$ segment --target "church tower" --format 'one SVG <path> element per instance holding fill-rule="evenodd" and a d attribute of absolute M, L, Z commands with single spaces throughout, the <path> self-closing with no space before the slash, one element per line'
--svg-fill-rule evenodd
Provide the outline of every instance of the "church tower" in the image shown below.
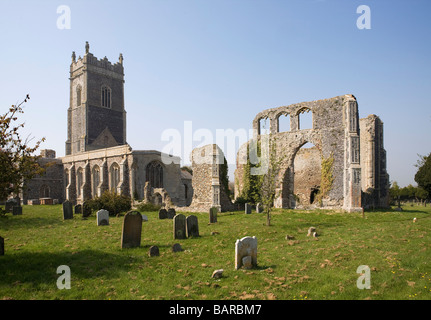
<path fill-rule="evenodd" d="M 86 41 L 85 56 L 76 58 L 75 52 L 72 53 L 72 61 L 70 67 L 70 101 L 68 111 L 68 128 L 66 146 L 66 156 L 87 151 L 117 146 L 126 144 L 126 112 L 124 106 L 124 78 L 123 57 L 121 53 L 118 61 L 114 65 L 105 57 L 99 60 L 89 52 L 89 45 Z"/>

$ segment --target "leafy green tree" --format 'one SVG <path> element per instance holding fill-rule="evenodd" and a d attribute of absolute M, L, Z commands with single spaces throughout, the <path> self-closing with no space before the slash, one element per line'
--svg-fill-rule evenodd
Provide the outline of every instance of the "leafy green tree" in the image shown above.
<path fill-rule="evenodd" d="M 22 105 L 30 99 L 28 93 L 26 97 L 20 104 L 12 105 L 6 113 L 0 116 L 0 199 L 5 200 L 9 195 L 13 194 L 18 195 L 22 190 L 24 181 L 32 178 L 36 175 L 44 173 L 44 169 L 39 165 L 38 160 L 41 157 L 33 155 L 45 138 L 36 142 L 34 146 L 30 146 L 30 140 L 28 136 L 25 140 L 20 135 L 19 130 L 24 127 L 24 123 L 17 124 L 18 114 L 24 113 Z"/>
<path fill-rule="evenodd" d="M 431 153 L 427 156 L 423 156 L 419 155 L 420 159 L 417 164 L 416 166 L 418 170 L 415 175 L 414 179 L 418 184 L 419 188 L 420 187 L 427 192 L 427 197 L 429 198 L 431 194 Z"/>

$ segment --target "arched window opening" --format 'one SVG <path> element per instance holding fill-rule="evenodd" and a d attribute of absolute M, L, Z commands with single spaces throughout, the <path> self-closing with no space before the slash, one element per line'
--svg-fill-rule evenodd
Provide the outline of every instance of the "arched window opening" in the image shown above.
<path fill-rule="evenodd" d="M 50 196 L 50 188 L 46 185 L 45 184 L 40 187 L 40 191 L 39 192 L 40 198 L 49 198 Z"/>
<path fill-rule="evenodd" d="M 102 87 L 102 92 L 101 103 L 102 107 L 111 108 L 111 90 L 109 87 L 105 86 Z"/>
<path fill-rule="evenodd" d="M 153 188 L 163 188 L 163 169 L 162 165 L 158 162 L 156 161 L 152 161 L 154 162 L 149 163 L 146 168 L 146 182 L 148 181 Z"/>
<path fill-rule="evenodd" d="M 117 163 L 113 163 L 110 170 L 110 189 L 115 192 L 120 181 L 120 169 L 118 164 Z"/>
<path fill-rule="evenodd" d="M 80 197 L 81 195 L 82 188 L 83 184 L 83 169 L 81 168 L 79 168 L 77 172 L 77 196 Z"/>
<path fill-rule="evenodd" d="M 100 183 L 100 169 L 97 165 L 93 167 L 92 174 L 92 193 L 93 197 L 99 196 L 98 191 L 98 187 Z"/>
<path fill-rule="evenodd" d="M 307 108 L 302 108 L 298 113 L 298 128 L 299 130 L 308 129 L 312 129 L 313 127 L 313 121 L 312 114 L 311 110 Z"/>
<path fill-rule="evenodd" d="M 285 113 L 283 113 L 279 115 L 277 119 L 278 123 L 278 132 L 289 132 L 290 130 L 290 115 Z"/>
<path fill-rule="evenodd" d="M 184 184 L 185 196 L 184 194 L 186 200 L 187 198 L 188 200 L 188 188 L 187 184 Z"/>
<path fill-rule="evenodd" d="M 263 118 L 259 120 L 259 134 L 262 135 L 269 134 L 270 132 L 270 122 L 268 118 Z"/>

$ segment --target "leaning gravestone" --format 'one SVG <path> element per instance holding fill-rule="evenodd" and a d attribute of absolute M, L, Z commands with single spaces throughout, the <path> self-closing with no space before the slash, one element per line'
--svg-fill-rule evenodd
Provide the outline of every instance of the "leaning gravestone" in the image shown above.
<path fill-rule="evenodd" d="M 137 211 L 129 211 L 124 218 L 122 230 L 121 243 L 121 248 L 128 248 L 139 247 L 141 240 L 142 222 L 142 218 L 141 214 Z"/>
<path fill-rule="evenodd" d="M 148 254 L 150 257 L 159 256 L 159 250 L 158 246 L 154 246 L 156 245 L 152 246 L 149 248 L 149 252 Z"/>
<path fill-rule="evenodd" d="M 217 221 L 217 216 L 218 208 L 214 207 L 211 207 L 209 211 L 209 223 L 216 223 Z"/>
<path fill-rule="evenodd" d="M 251 237 L 248 236 L 236 241 L 235 246 L 235 269 L 237 270 L 242 267 L 245 262 L 247 266 L 245 267 L 250 268 L 257 265 L 257 239 L 255 236 Z"/>
<path fill-rule="evenodd" d="M 186 218 L 186 225 L 187 233 L 187 237 L 199 237 L 198 220 L 196 216 L 195 215 L 191 215 Z"/>
<path fill-rule="evenodd" d="M 251 214 L 251 204 L 247 203 L 245 205 L 245 214 Z"/>
<path fill-rule="evenodd" d="M 82 214 L 83 218 L 86 218 L 90 216 L 92 212 L 92 210 L 88 203 L 89 202 L 84 201 L 84 202 L 82 206 Z"/>
<path fill-rule="evenodd" d="M 186 219 L 184 215 L 182 214 L 178 214 L 174 216 L 173 221 L 173 227 L 174 239 L 186 239 Z"/>
<path fill-rule="evenodd" d="M 20 206 L 14 206 L 13 205 L 12 210 L 13 215 L 22 215 L 22 207 Z"/>
<path fill-rule="evenodd" d="M 174 208 L 169 208 L 167 212 L 167 218 L 169 219 L 173 219 L 176 214 L 176 212 Z"/>
<path fill-rule="evenodd" d="M 160 209 L 159 212 L 159 219 L 166 219 L 167 217 L 167 213 L 166 209 Z"/>
<path fill-rule="evenodd" d="M 97 226 L 109 225 L 109 212 L 103 208 L 96 213 L 97 222 Z"/>
<path fill-rule="evenodd" d="M 64 201 L 62 205 L 63 207 L 63 219 L 65 220 L 74 218 L 73 217 L 73 212 L 72 203 L 70 201 L 66 200 L 67 201 Z"/>
<path fill-rule="evenodd" d="M 77 214 L 81 214 L 82 212 L 82 205 L 80 204 L 78 204 L 74 206 L 74 213 Z"/>
<path fill-rule="evenodd" d="M 3 239 L 0 235 L 0 256 L 4 255 L 4 237 Z"/>

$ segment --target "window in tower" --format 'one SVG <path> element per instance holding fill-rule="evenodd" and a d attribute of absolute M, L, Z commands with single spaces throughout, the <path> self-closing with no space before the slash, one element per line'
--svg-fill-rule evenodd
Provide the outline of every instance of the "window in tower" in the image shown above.
<path fill-rule="evenodd" d="M 111 90 L 109 87 L 105 86 L 102 87 L 102 92 L 101 103 L 102 107 L 111 108 Z"/>

